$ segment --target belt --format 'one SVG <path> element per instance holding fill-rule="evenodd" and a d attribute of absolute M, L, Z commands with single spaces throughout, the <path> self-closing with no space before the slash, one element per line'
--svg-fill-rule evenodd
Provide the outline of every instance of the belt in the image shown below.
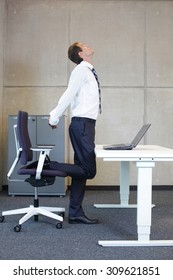
<path fill-rule="evenodd" d="M 81 121 L 86 122 L 95 123 L 96 121 L 96 120 L 84 117 L 72 117 L 72 121 Z"/>

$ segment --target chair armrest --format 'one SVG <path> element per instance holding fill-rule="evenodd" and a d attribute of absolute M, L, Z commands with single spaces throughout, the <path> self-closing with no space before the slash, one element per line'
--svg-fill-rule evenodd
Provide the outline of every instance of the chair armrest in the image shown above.
<path fill-rule="evenodd" d="M 37 168 L 36 173 L 36 177 L 34 178 L 39 179 L 41 178 L 41 174 L 43 169 L 43 166 L 45 161 L 46 155 L 49 156 L 50 152 L 54 147 L 56 145 L 42 145 L 40 144 L 35 147 L 31 147 L 31 150 L 35 152 L 39 152 L 39 156 Z"/>
<path fill-rule="evenodd" d="M 45 161 L 46 155 L 49 156 L 50 152 L 54 147 L 56 145 L 42 145 L 40 144 L 35 147 L 31 147 L 32 152 L 33 151 L 40 152 L 38 162 L 36 173 L 36 177 L 34 178 L 39 179 L 41 178 L 41 174 L 43 169 L 43 166 Z"/>
<path fill-rule="evenodd" d="M 56 146 L 53 144 L 38 144 L 37 147 L 43 148 L 41 147 L 46 148 L 54 148 Z"/>
<path fill-rule="evenodd" d="M 51 151 L 52 150 L 54 146 L 39 146 L 35 147 L 32 147 L 31 150 L 34 151 L 39 151 L 37 152 L 46 151 Z"/>

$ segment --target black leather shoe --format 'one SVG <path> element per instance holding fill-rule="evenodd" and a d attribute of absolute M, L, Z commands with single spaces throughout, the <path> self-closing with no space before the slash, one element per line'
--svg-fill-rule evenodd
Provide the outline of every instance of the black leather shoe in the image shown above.
<path fill-rule="evenodd" d="M 84 215 L 83 216 L 75 217 L 69 217 L 68 222 L 71 224 L 77 224 L 81 223 L 86 224 L 97 224 L 98 222 L 98 220 L 96 219 L 93 220 L 88 218 Z"/>

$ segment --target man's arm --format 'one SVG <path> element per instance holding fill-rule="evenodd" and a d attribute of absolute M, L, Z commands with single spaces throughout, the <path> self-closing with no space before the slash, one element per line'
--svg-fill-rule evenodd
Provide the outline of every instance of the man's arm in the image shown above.
<path fill-rule="evenodd" d="M 84 72 L 82 71 L 77 66 L 73 71 L 70 78 L 68 86 L 66 90 L 59 100 L 58 104 L 50 113 L 49 123 L 52 128 L 55 128 L 59 121 L 59 117 L 61 117 L 64 112 L 70 104 L 72 100 L 78 91 L 81 86 L 82 80 L 83 82 Z"/>

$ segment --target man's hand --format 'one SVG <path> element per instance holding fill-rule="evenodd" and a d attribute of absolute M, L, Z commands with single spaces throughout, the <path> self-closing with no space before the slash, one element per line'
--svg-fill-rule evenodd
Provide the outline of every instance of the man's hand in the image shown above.
<path fill-rule="evenodd" d="M 50 125 L 49 123 L 49 125 L 52 129 L 56 129 L 57 127 L 57 125 Z"/>
<path fill-rule="evenodd" d="M 49 119 L 48 122 L 49 126 L 53 129 L 56 129 L 57 127 L 57 125 L 52 125 L 49 123 Z"/>

